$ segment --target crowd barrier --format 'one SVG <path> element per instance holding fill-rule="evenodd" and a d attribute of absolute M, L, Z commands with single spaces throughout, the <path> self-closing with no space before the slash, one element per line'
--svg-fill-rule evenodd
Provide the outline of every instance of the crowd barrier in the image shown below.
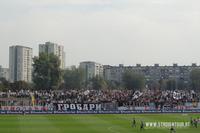
<path fill-rule="evenodd" d="M 51 110 L 47 111 L 33 111 L 29 110 L 31 111 L 25 110 L 27 111 L 20 110 L 16 111 L 6 110 L 0 110 L 0 114 L 154 114 L 175 113 L 200 113 L 200 109 L 196 110 L 134 110 L 118 111 L 120 110 L 107 111 L 103 110 L 105 111 L 100 110 L 96 111 L 55 111 Z"/>

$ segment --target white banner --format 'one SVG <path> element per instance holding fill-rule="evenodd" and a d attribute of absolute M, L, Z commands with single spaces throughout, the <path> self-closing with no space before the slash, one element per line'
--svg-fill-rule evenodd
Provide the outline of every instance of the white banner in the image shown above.
<path fill-rule="evenodd" d="M 96 111 L 101 110 L 101 104 L 63 104 L 57 103 L 59 104 L 54 104 L 55 107 L 56 105 L 56 110 L 61 111 L 75 111 L 73 110 L 80 111 Z"/>
<path fill-rule="evenodd" d="M 17 111 L 27 110 L 26 111 L 28 110 L 29 111 L 44 111 L 51 110 L 51 108 L 50 107 L 38 106 L 1 106 L 1 110 Z"/>

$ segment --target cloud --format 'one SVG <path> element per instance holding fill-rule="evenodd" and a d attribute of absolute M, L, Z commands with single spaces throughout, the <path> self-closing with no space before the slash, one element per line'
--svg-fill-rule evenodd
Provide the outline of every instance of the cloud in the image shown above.
<path fill-rule="evenodd" d="M 64 45 L 67 53 L 67 59 L 72 61 L 66 64 L 76 64 L 83 60 L 92 60 L 107 64 L 115 64 L 122 63 L 121 61 L 129 65 L 137 63 L 151 64 L 158 62 L 165 64 L 179 61 L 183 58 L 186 58 L 182 62 L 198 61 L 200 57 L 199 52 L 199 46 L 200 38 L 198 37 L 200 29 L 200 11 L 199 7 L 200 1 L 194 0 L 110 0 L 0 0 L 0 34 L 1 38 L 0 42 L 1 46 L 4 45 L 4 49 L 7 49 L 6 45 L 17 44 L 22 45 L 24 44 L 34 48 L 34 53 L 37 53 L 38 49 L 38 44 L 47 41 L 52 41 Z M 7 50 L 2 50 L 1 52 L 0 60 L 7 62 L 4 58 L 5 52 Z"/>

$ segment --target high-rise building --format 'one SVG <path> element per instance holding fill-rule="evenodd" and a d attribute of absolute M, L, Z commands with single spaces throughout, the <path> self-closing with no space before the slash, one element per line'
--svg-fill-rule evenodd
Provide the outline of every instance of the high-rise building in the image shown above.
<path fill-rule="evenodd" d="M 39 53 L 45 53 L 49 54 L 53 53 L 55 55 L 59 57 L 60 61 L 60 67 L 61 69 L 65 69 L 65 57 L 64 46 L 56 44 L 57 43 L 47 42 L 44 44 L 39 44 Z"/>
<path fill-rule="evenodd" d="M 9 80 L 9 69 L 7 68 L 2 68 L 2 66 L 0 66 L 0 78 L 6 78 L 4 79 Z"/>
<path fill-rule="evenodd" d="M 91 79 L 96 76 L 103 77 L 103 65 L 100 64 L 95 62 L 91 62 L 87 61 L 89 62 L 81 62 L 79 67 L 83 70 L 84 74 L 85 78 L 84 76 L 84 81 L 89 81 L 87 80 Z"/>
<path fill-rule="evenodd" d="M 10 77 L 9 75 L 10 82 L 21 81 L 32 82 L 32 48 L 22 46 L 16 45 L 18 46 L 11 46 L 9 49 L 9 65 Z"/>

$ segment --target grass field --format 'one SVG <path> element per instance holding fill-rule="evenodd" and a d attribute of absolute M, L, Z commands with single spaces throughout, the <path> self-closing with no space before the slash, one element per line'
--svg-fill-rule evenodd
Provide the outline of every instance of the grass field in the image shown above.
<path fill-rule="evenodd" d="M 23 115 L 0 115 L 0 133 L 141 133 L 141 132 L 148 133 L 170 133 L 169 129 L 147 129 L 140 131 L 139 124 L 141 120 L 148 122 L 149 121 L 160 121 L 165 122 L 177 121 L 175 122 L 189 121 L 191 116 L 192 118 L 200 117 L 200 114 L 155 114 L 157 115 L 147 114 L 137 115 L 131 114 L 133 115 Z M 200 133 L 200 127 L 197 128 L 189 127 L 188 128 L 176 129 L 176 133 Z M 138 124 L 136 128 L 131 127 L 132 118 L 136 118 Z"/>

